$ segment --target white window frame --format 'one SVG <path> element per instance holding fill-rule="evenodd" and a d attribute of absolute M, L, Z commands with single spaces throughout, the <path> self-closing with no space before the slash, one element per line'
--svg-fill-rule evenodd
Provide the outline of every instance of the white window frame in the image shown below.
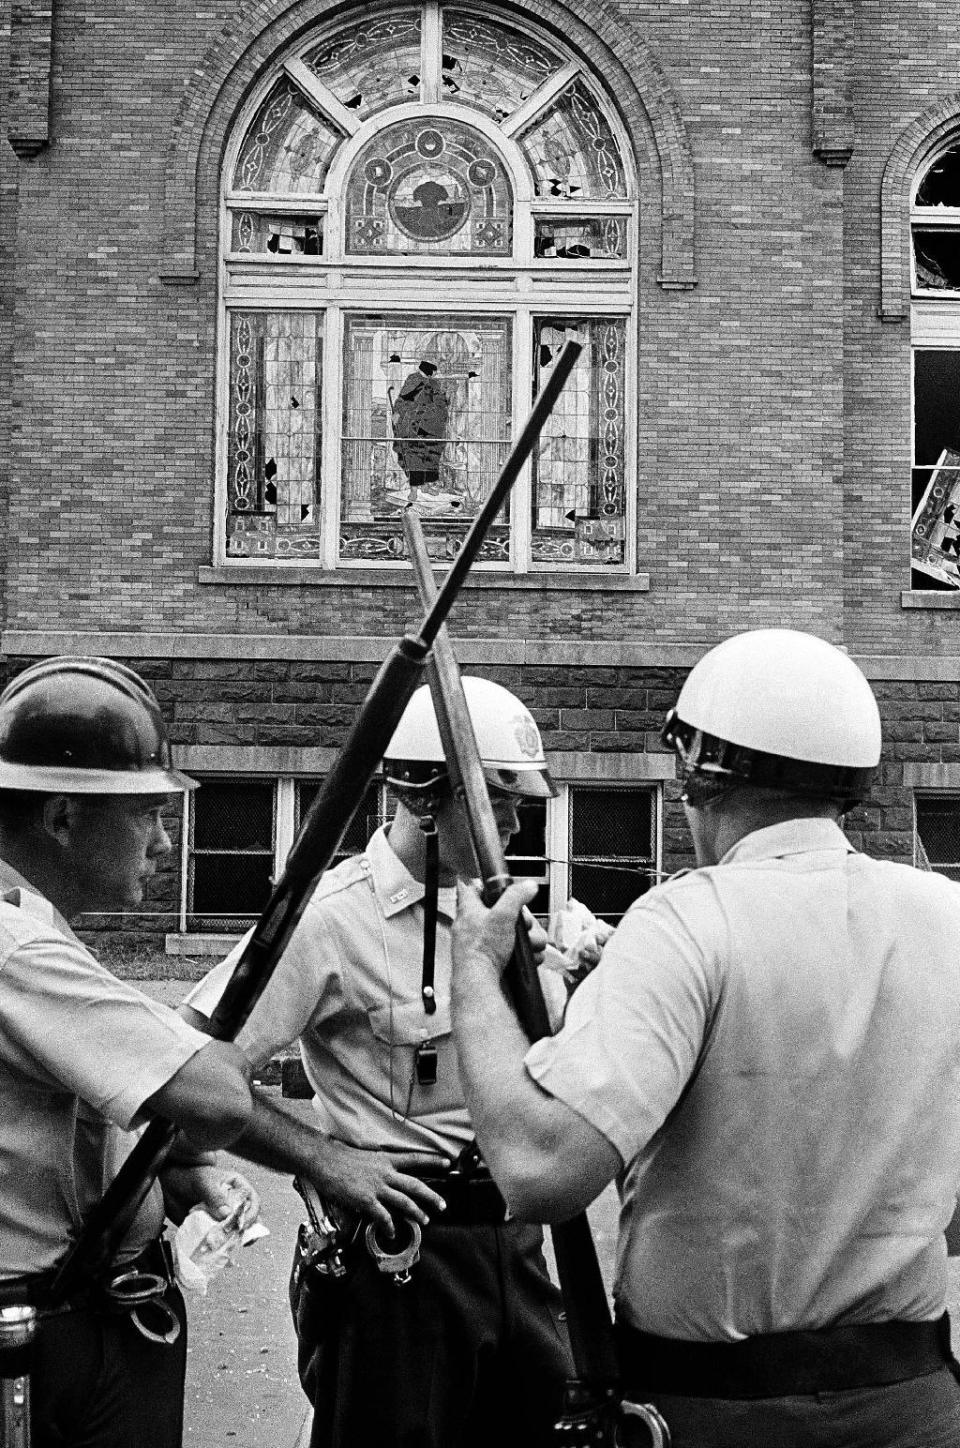
<path fill-rule="evenodd" d="M 545 847 L 547 854 L 547 879 L 551 909 L 568 900 L 572 865 L 569 846 L 570 792 L 580 787 L 584 789 L 641 790 L 652 793 L 653 827 L 652 831 L 654 883 L 662 875 L 663 852 L 663 800 L 662 775 L 619 777 L 615 775 L 598 778 L 591 772 L 572 777 L 567 776 L 557 782 L 558 797 L 546 801 Z M 190 913 L 188 895 L 192 795 L 184 795 L 181 834 L 181 882 L 178 930 L 167 936 L 166 947 L 169 954 L 223 954 L 241 937 L 241 933 L 188 931 L 187 924 Z M 281 873 L 294 839 L 297 782 L 307 779 L 317 779 L 317 773 L 274 774 L 274 878 Z M 271 778 L 270 771 L 233 768 L 214 771 L 209 768 L 199 772 L 211 779 L 240 782 L 246 778 Z M 663 756 L 650 756 L 656 761 Z"/>

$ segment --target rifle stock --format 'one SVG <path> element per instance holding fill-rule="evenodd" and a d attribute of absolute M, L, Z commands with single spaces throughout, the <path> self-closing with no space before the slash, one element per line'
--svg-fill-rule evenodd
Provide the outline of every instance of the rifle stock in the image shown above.
<path fill-rule="evenodd" d="M 249 940 L 209 1024 L 209 1033 L 218 1039 L 232 1039 L 248 1017 L 282 955 L 318 881 L 330 863 L 369 786 L 397 724 L 419 680 L 428 652 L 454 603 L 487 532 L 526 461 L 582 348 L 569 341 L 559 356 L 491 490 L 469 530 L 449 574 L 415 634 L 405 634 L 392 649 L 373 682 L 345 744 L 305 818 L 284 869 Z M 85 1279 L 109 1262 L 146 1197 L 175 1140 L 177 1129 L 158 1117 L 151 1122 L 62 1259 L 48 1293 L 49 1306 L 64 1302 Z"/>
<path fill-rule="evenodd" d="M 483 898 L 492 905 L 512 880 L 500 840 L 455 654 L 445 626 L 438 631 L 426 670 L 454 793 L 461 797 L 481 875 Z M 600 1402 L 607 1401 L 616 1384 L 617 1370 L 610 1314 L 593 1239 L 585 1213 L 550 1227 L 574 1360 L 580 1382 Z M 531 1043 L 552 1032 L 527 927 L 519 920 L 513 954 L 503 978 L 520 1024 Z M 429 607 L 438 594 L 419 517 L 412 506 L 404 514 L 405 536 L 423 606 Z"/>

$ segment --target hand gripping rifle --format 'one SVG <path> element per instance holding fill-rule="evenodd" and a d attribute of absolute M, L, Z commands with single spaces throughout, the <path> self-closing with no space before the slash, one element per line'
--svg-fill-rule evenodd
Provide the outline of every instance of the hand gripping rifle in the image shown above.
<path fill-rule="evenodd" d="M 550 1227 L 577 1377 L 568 1385 L 563 1413 L 554 1430 L 561 1448 L 670 1448 L 670 1432 L 664 1420 L 652 1405 L 621 1402 L 611 1319 L 594 1244 L 585 1212 Z M 454 792 L 464 807 L 481 876 L 483 900 L 491 906 L 511 882 L 452 645 L 444 624 L 437 632 L 426 671 Z M 552 1032 L 526 924 L 519 920 L 513 954 L 503 978 L 520 1023 L 532 1043 Z M 405 536 L 423 607 L 433 608 L 438 595 L 419 515 L 413 505 L 404 510 Z"/>
<path fill-rule="evenodd" d="M 496 481 L 470 529 L 444 583 L 416 632 L 405 634 L 391 650 L 375 678 L 344 745 L 305 818 L 286 863 L 206 1029 L 219 1040 L 232 1040 L 248 1017 L 282 955 L 323 873 L 328 869 L 341 840 L 363 798 L 403 712 L 420 680 L 423 665 L 488 531 L 532 449 L 576 361 L 581 347 L 569 341 L 562 351 Z M 177 1133 L 175 1126 L 159 1118 L 151 1122 L 64 1257 L 45 1296 L 44 1307 L 61 1304 L 85 1282 L 106 1269 L 168 1155 Z"/>

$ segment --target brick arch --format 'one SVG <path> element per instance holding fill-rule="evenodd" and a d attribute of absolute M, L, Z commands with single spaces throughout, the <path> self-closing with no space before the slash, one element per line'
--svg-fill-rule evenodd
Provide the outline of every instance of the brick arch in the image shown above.
<path fill-rule="evenodd" d="M 237 111 L 262 72 L 329 15 L 341 20 L 350 16 L 330 0 L 267 0 L 248 6 L 216 36 L 186 84 L 173 129 L 165 166 L 161 282 L 190 286 L 198 280 L 198 219 L 205 208 L 216 203 L 220 161 Z M 560 0 L 530 0 L 515 16 L 535 20 L 573 44 L 608 86 L 633 143 L 640 172 L 659 184 L 660 285 L 669 289 L 689 289 L 696 284 L 694 253 L 694 176 L 691 152 L 679 105 L 651 49 L 632 26 L 600 0 L 591 0 L 592 26 L 588 26 Z"/>
<path fill-rule="evenodd" d="M 925 161 L 954 133 L 960 139 L 960 91 L 945 96 L 918 116 L 898 137 L 887 159 L 881 185 L 881 294 L 879 316 L 883 322 L 901 322 L 909 315 L 910 239 L 909 210 L 910 191 L 915 176 Z"/>

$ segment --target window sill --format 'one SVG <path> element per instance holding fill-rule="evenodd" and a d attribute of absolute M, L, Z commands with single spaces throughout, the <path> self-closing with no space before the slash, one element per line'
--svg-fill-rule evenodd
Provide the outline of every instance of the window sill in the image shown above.
<path fill-rule="evenodd" d="M 905 609 L 925 609 L 955 611 L 960 611 L 960 590 L 951 593 L 929 590 L 903 590 L 901 594 L 901 607 Z"/>
<path fill-rule="evenodd" d="M 330 570 L 299 565 L 241 565 L 201 565 L 198 571 L 198 583 L 208 585 L 276 585 L 342 588 L 346 587 L 414 589 L 413 574 L 407 569 L 346 569 Z M 523 590 L 539 592 L 552 591 L 649 592 L 649 575 L 645 573 L 633 575 L 600 573 L 595 571 L 576 574 L 490 572 L 472 572 L 465 581 L 465 588 Z"/>
<path fill-rule="evenodd" d="M 214 956 L 219 959 L 225 956 L 236 943 L 242 938 L 242 934 L 217 934 L 187 933 L 176 932 L 167 934 L 165 938 L 165 953 L 169 956 Z"/>

